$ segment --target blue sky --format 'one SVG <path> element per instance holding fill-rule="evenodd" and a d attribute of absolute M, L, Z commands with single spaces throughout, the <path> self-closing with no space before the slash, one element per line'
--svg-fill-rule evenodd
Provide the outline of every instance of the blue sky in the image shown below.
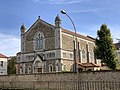
<path fill-rule="evenodd" d="M 115 38 L 119 38 L 120 36 L 119 29 L 120 31 L 120 0 L 0 0 L 0 53 L 2 53 L 8 56 L 14 55 L 18 52 L 20 51 L 20 28 L 22 24 L 23 23 L 24 23 L 27 29 L 37 20 L 38 16 L 42 19 L 49 23 L 54 24 L 54 19 L 58 13 L 62 21 L 62 27 L 70 30 L 73 31 L 73 27 L 70 21 L 66 16 L 61 14 L 60 11 L 61 10 L 63 9 L 67 11 L 67 14 L 72 18 L 74 22 L 78 33 L 85 35 L 90 35 L 88 36 L 96 37 L 97 31 L 100 27 L 101 25 L 105 23 L 111 31 L 114 42 L 116 42 Z"/>

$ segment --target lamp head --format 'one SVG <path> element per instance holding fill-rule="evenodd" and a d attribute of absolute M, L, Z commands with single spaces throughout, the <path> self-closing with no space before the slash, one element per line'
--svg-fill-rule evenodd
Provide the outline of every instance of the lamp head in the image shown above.
<path fill-rule="evenodd" d="M 61 10 L 62 15 L 63 14 L 66 14 L 65 10 Z"/>

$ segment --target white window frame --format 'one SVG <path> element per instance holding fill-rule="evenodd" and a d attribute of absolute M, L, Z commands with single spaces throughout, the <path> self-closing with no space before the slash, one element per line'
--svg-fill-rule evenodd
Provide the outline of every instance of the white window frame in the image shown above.
<path fill-rule="evenodd" d="M 94 60 L 94 52 L 92 51 L 90 51 L 89 54 L 90 61 L 93 62 Z"/>
<path fill-rule="evenodd" d="M 31 74 L 31 66 L 28 66 L 27 73 L 30 74 Z"/>
<path fill-rule="evenodd" d="M 83 48 L 82 53 L 82 59 L 86 60 L 86 52 Z M 84 54 L 83 52 L 84 50 Z"/>
<path fill-rule="evenodd" d="M 44 36 L 43 32 L 38 32 L 37 35 L 36 33 L 34 38 L 35 42 L 34 44 L 35 46 L 35 50 L 43 49 L 44 47 Z"/>

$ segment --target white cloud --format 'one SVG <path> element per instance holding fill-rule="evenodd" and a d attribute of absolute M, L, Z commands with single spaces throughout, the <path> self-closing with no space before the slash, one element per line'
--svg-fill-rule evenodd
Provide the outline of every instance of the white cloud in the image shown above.
<path fill-rule="evenodd" d="M 67 4 L 68 3 L 77 3 L 81 2 L 92 1 L 90 0 L 68 0 Z"/>
<path fill-rule="evenodd" d="M 90 1 L 92 0 L 31 0 L 33 1 L 40 4 L 46 4 L 44 3 L 55 4 L 67 4 L 78 3 L 83 2 Z"/>
<path fill-rule="evenodd" d="M 83 9 L 75 10 L 71 10 L 70 14 L 71 13 L 81 13 L 92 12 L 96 12 L 94 13 L 98 12 L 97 13 L 107 9 L 109 8 L 90 8 L 88 9 Z"/>
<path fill-rule="evenodd" d="M 7 56 L 17 55 L 15 54 L 19 51 L 20 47 L 20 39 L 15 37 L 15 36 L 7 34 L 0 33 L 0 53 L 2 53 L 6 55 Z"/>
<path fill-rule="evenodd" d="M 80 13 L 83 12 L 81 13 L 86 12 L 96 12 L 100 9 L 81 9 L 79 10 L 75 10 L 70 12 L 73 13 Z"/>

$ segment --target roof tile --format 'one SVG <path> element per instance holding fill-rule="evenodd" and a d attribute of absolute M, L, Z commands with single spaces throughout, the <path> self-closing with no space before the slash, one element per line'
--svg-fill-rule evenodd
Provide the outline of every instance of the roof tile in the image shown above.
<path fill-rule="evenodd" d="M 8 57 L 0 53 L 0 58 L 8 58 Z"/>

